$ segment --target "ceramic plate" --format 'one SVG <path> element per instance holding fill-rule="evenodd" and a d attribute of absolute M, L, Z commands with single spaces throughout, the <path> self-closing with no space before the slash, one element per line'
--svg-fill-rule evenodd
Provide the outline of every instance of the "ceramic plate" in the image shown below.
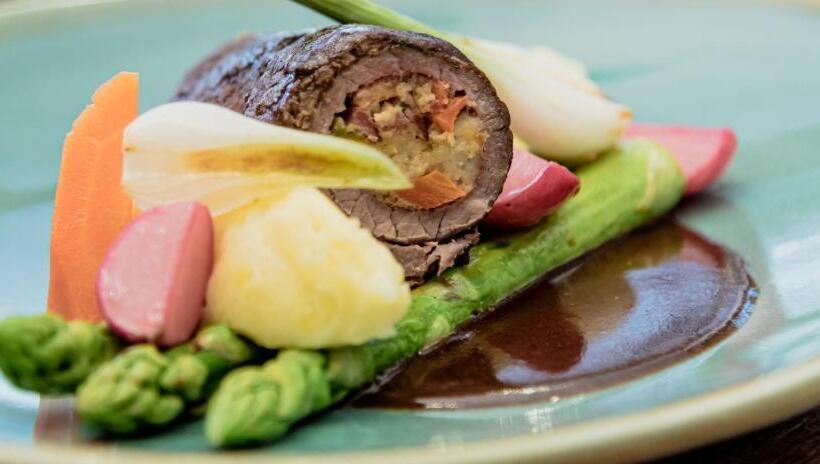
<path fill-rule="evenodd" d="M 820 66 L 815 49 L 820 41 L 820 11 L 806 7 L 747 2 L 681 1 L 576 1 L 477 0 L 454 2 L 419 0 L 393 5 L 425 22 L 464 33 L 528 44 L 548 44 L 587 63 L 593 76 L 610 95 L 631 105 L 638 120 L 733 126 L 740 137 L 740 150 L 727 176 L 707 193 L 683 203 L 674 213 L 679 221 L 744 255 L 761 290 L 757 307 L 747 325 L 716 347 L 673 367 L 629 383 L 593 393 L 523 406 L 458 411 L 410 412 L 341 409 L 319 417 L 274 446 L 236 453 L 215 452 L 202 438 L 202 423 L 193 423 L 169 433 L 120 442 L 91 441 L 64 401 L 41 403 L 37 397 L 0 383 L 0 460 L 60 462 L 277 462 L 278 458 L 320 462 L 451 461 L 493 462 L 549 459 L 553 462 L 625 461 L 656 456 L 737 434 L 778 420 L 820 403 L 820 156 Z M 50 212 L 62 138 L 96 86 L 121 69 L 141 72 L 143 109 L 166 101 L 185 70 L 211 49 L 242 31 L 270 31 L 328 24 L 325 19 L 284 1 L 262 0 L 12 2 L 0 2 L 0 314 L 41 312 L 46 292 Z"/>

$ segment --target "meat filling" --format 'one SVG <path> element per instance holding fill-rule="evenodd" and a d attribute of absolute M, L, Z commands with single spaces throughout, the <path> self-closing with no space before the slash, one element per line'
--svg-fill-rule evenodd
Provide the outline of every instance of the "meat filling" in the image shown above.
<path fill-rule="evenodd" d="M 325 192 L 347 214 L 354 217 L 378 239 L 384 241 L 404 268 L 406 279 L 415 285 L 455 264 L 479 238 L 477 224 L 488 213 L 503 186 L 512 156 L 512 136 L 508 111 L 485 76 L 460 51 L 447 42 L 422 34 L 364 25 L 352 24 L 331 27 L 305 34 L 281 34 L 269 37 L 243 37 L 224 47 L 195 67 L 186 77 L 175 98 L 216 103 L 261 121 L 318 133 L 332 133 L 366 142 L 390 156 L 412 179 L 414 187 L 389 194 L 363 189 L 330 189 Z"/>
<path fill-rule="evenodd" d="M 473 188 L 480 169 L 480 156 L 488 134 L 481 130 L 480 120 L 475 111 L 473 102 L 466 96 L 464 91 L 453 89 L 448 83 L 417 74 L 407 76 L 382 78 L 359 89 L 346 99 L 346 109 L 334 117 L 331 130 L 335 134 L 370 143 L 391 158 L 415 182 L 415 188 L 410 191 L 384 194 L 384 200 L 398 207 L 409 209 L 425 209 L 437 207 L 456 200 L 468 194 Z"/>

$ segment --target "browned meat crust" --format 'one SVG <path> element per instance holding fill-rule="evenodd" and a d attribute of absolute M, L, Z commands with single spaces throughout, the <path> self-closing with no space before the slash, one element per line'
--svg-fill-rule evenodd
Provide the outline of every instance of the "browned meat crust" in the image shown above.
<path fill-rule="evenodd" d="M 485 76 L 459 51 L 449 43 L 427 35 L 363 25 L 343 25 L 305 34 L 282 34 L 269 37 L 240 37 L 208 57 L 187 74 L 175 99 L 212 102 L 265 122 L 329 134 L 333 116 L 345 110 L 346 97 L 363 86 L 385 77 L 416 73 L 442 80 L 466 94 L 473 102 L 483 130 L 487 136 L 481 156 L 481 169 L 474 187 L 465 197 L 441 207 L 427 210 L 405 209 L 386 203 L 381 196 L 364 190 L 335 190 L 328 193 L 347 214 L 355 217 L 379 239 L 385 241 L 405 268 L 409 281 L 419 281 L 431 273 L 439 273 L 454 263 L 457 257 L 478 240 L 475 225 L 487 214 L 502 188 L 511 159 L 512 138 L 508 111 Z"/>
<path fill-rule="evenodd" d="M 479 241 L 479 233 L 474 230 L 450 239 L 438 242 L 429 242 L 421 244 L 405 245 L 388 244 L 389 249 L 404 267 L 406 280 L 413 285 L 423 283 L 426 277 L 431 274 L 439 274 L 456 263 L 463 254 Z"/>

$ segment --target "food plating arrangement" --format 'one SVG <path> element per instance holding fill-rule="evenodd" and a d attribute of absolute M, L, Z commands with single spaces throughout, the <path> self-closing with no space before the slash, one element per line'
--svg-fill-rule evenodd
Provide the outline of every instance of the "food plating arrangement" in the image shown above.
<path fill-rule="evenodd" d="M 731 162 L 737 143 L 732 129 L 635 123 L 628 107 L 607 97 L 578 62 L 543 47 L 526 47 L 445 33 L 366 0 L 296 0 L 341 24 L 307 32 L 241 35 L 204 58 L 185 75 L 168 103 L 139 112 L 139 75 L 124 70 L 99 87 L 65 139 L 53 215 L 47 313 L 0 320 L 0 369 L 13 385 L 45 395 L 75 395 L 78 417 L 103 439 L 160 433 L 201 418 L 210 444 L 233 449 L 270 443 L 333 407 L 454 409 L 518 404 L 606 388 L 661 369 L 712 346 L 745 322 L 758 293 L 741 257 L 664 216 L 685 197 L 696 195 L 716 181 Z"/>

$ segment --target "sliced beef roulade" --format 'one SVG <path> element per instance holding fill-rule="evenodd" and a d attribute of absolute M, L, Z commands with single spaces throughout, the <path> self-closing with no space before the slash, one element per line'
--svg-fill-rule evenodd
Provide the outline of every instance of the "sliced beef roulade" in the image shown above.
<path fill-rule="evenodd" d="M 371 26 L 347 25 L 323 29 L 312 33 L 266 37 L 242 36 L 198 64 L 185 78 L 175 98 L 215 103 L 263 121 L 305 130 L 348 137 L 371 144 L 390 156 L 414 182 L 414 189 L 387 193 L 361 190 L 335 190 L 327 192 L 344 212 L 359 219 L 377 238 L 387 243 L 404 268 L 408 280 L 416 283 L 453 265 L 458 257 L 478 241 L 477 223 L 488 213 L 503 185 L 512 157 L 509 113 L 485 75 L 451 44 L 426 35 Z"/>

